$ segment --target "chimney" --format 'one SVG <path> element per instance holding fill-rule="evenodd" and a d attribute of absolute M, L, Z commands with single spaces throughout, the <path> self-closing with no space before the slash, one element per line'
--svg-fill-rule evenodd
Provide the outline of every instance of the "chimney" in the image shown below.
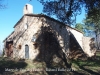
<path fill-rule="evenodd" d="M 23 12 L 24 16 L 26 14 L 32 14 L 33 12 L 33 6 L 29 4 L 26 4 L 24 7 Z"/>

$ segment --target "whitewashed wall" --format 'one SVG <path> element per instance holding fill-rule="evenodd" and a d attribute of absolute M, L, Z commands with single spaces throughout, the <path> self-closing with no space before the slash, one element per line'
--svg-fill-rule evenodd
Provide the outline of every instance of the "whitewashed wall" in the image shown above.
<path fill-rule="evenodd" d="M 82 39 L 83 37 L 83 33 L 80 32 L 75 30 L 76 29 L 73 29 L 68 27 L 66 28 L 70 30 L 70 31 L 74 36 L 82 49 L 83 49 Z"/>
<path fill-rule="evenodd" d="M 90 46 L 91 38 L 89 37 L 83 37 L 83 49 L 86 54 L 90 57 L 94 56 L 95 51 L 96 53 L 96 48 L 91 50 Z"/>

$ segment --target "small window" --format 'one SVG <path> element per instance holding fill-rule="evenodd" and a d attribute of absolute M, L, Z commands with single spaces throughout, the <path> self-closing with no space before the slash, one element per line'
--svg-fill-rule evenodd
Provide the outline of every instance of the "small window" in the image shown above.
<path fill-rule="evenodd" d="M 21 45 L 20 46 L 19 44 L 18 49 L 21 49 Z"/>
<path fill-rule="evenodd" d="M 28 28 L 28 24 L 26 23 L 24 26 L 25 30 L 26 29 Z"/>
<path fill-rule="evenodd" d="M 25 45 L 25 58 L 28 59 L 29 59 L 29 46 L 27 45 Z"/>
<path fill-rule="evenodd" d="M 34 42 L 36 42 L 37 37 L 37 33 L 36 32 L 33 36 L 31 41 Z"/>
<path fill-rule="evenodd" d="M 36 40 L 36 36 L 33 36 L 32 38 L 32 42 L 35 42 Z"/>

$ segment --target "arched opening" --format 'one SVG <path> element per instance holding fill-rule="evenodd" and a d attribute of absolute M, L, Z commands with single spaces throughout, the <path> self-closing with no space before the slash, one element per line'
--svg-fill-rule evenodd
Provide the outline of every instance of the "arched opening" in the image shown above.
<path fill-rule="evenodd" d="M 25 45 L 25 58 L 29 59 L 29 46 L 27 45 Z"/>
<path fill-rule="evenodd" d="M 7 41 L 6 44 L 6 53 L 7 57 L 13 57 L 13 41 Z"/>

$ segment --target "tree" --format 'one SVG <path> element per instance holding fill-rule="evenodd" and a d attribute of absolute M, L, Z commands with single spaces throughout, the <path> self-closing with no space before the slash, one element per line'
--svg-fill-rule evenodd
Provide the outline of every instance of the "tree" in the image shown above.
<path fill-rule="evenodd" d="M 92 28 L 97 36 L 98 33 L 100 33 L 100 19 L 97 19 L 97 20 L 92 17 L 96 17 L 95 16 L 89 17 L 87 16 L 85 20 L 86 21 L 85 24 L 91 27 L 92 27 Z M 98 17 L 97 16 L 97 18 L 98 18 Z"/>
<path fill-rule="evenodd" d="M 86 23 L 87 19 L 86 21 L 84 20 L 83 24 L 79 23 L 78 22 L 75 26 L 75 28 L 80 31 L 85 35 L 83 36 L 87 36 L 92 37 L 92 34 L 94 30 L 94 26 L 91 26 L 87 24 Z"/>
<path fill-rule="evenodd" d="M 95 28 L 93 23 L 90 22 L 93 20 L 85 18 L 83 21 L 84 25 L 84 28 L 85 36 L 93 37 L 93 33 L 95 36 L 94 32 L 95 34 Z"/>
<path fill-rule="evenodd" d="M 84 33 L 83 26 L 83 24 L 79 23 L 78 22 L 75 26 L 75 28 L 83 33 Z"/>
<path fill-rule="evenodd" d="M 98 14 L 99 15 L 100 13 L 100 12 L 97 11 L 100 9 L 100 0 L 38 0 L 39 2 L 43 4 L 44 8 L 43 6 L 43 12 L 50 16 L 55 15 L 58 20 L 67 24 L 73 24 L 75 22 L 76 18 L 77 15 L 82 13 L 81 12 L 81 11 L 83 8 L 83 6 L 85 10 L 88 15 L 90 16 L 92 16 L 88 14 L 92 14 L 95 15 L 94 12 Z M 96 10 L 93 8 L 98 8 L 98 10 L 94 11 Z M 96 18 L 97 17 L 99 16 L 97 16 L 95 18 L 97 19 L 99 18 Z"/>
<path fill-rule="evenodd" d="M 100 19 L 96 17 L 99 17 L 98 15 L 100 15 L 100 11 L 99 13 L 100 7 L 100 0 L 38 0 L 41 4 L 42 2 L 43 8 L 43 12 L 47 14 L 49 16 L 55 16 L 55 18 L 56 18 L 60 21 L 70 25 L 74 24 L 76 20 L 76 16 L 80 14 L 81 14 L 81 10 L 84 8 L 86 12 L 87 15 L 92 18 L 96 18 L 94 19 L 98 21 Z M 82 30 L 82 28 L 79 24 L 77 27 L 81 30 Z M 94 17 L 91 17 L 91 13 L 93 16 Z M 96 14 L 96 15 L 95 17 L 94 11 Z M 95 9 L 96 8 L 98 9 Z"/>
<path fill-rule="evenodd" d="M 3 49 L 2 50 L 3 46 L 1 42 L 0 40 L 0 56 L 2 56 L 2 51 Z"/>
<path fill-rule="evenodd" d="M 97 36 L 98 38 L 98 34 L 100 34 L 100 19 L 98 18 L 100 17 L 96 17 L 99 19 L 99 20 L 96 20 L 95 16 L 93 15 L 90 16 L 92 17 L 89 16 L 88 15 L 84 21 L 85 25 L 89 28 L 86 28 L 89 30 L 87 31 L 92 30 L 93 33 L 94 31 L 96 40 L 97 46 L 97 48 L 99 48 L 98 41 L 99 43 Z M 95 15 L 97 15 L 96 13 Z M 98 15 L 99 16 L 100 16 L 100 15 Z M 93 35 L 93 34 L 92 33 L 92 35 Z"/>
<path fill-rule="evenodd" d="M 6 4 L 2 3 L 4 2 L 4 0 L 0 0 L 0 9 L 2 9 L 6 8 Z"/>

